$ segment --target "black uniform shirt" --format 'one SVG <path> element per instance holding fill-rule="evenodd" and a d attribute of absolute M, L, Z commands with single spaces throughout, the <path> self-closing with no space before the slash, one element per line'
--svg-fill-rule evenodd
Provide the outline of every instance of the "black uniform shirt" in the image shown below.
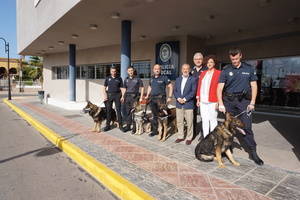
<path fill-rule="evenodd" d="M 130 78 L 131 77 L 127 77 L 124 82 L 124 88 L 126 88 L 126 93 L 131 94 L 138 94 L 139 92 L 139 88 L 142 87 L 143 87 L 143 83 L 141 79 L 136 77 Z"/>
<path fill-rule="evenodd" d="M 120 88 L 123 88 L 123 82 L 121 77 L 116 77 L 108 76 L 110 77 L 106 77 L 104 84 L 105 87 L 108 87 L 107 92 L 108 93 L 119 93 L 121 92 Z"/>
<path fill-rule="evenodd" d="M 191 75 L 196 78 L 197 81 L 202 72 L 208 69 L 206 66 L 202 66 L 200 70 L 198 71 L 197 72 L 197 68 L 198 67 L 194 66 L 191 72 Z"/>
<path fill-rule="evenodd" d="M 225 83 L 224 87 L 224 91 L 231 94 L 236 93 L 240 93 L 244 91 L 247 92 L 250 90 L 250 82 L 255 81 L 257 81 L 256 71 L 255 70 L 252 66 L 245 63 L 242 63 L 240 67 L 236 68 L 235 66 L 231 65 L 226 66 L 221 73 L 219 80 L 219 83 Z"/>
<path fill-rule="evenodd" d="M 157 77 L 153 76 L 150 80 L 150 81 L 149 85 L 151 86 L 151 91 L 150 95 L 152 96 L 156 96 L 161 95 L 166 96 L 166 86 L 171 83 L 171 82 L 167 76 L 166 76 L 161 75 Z"/>

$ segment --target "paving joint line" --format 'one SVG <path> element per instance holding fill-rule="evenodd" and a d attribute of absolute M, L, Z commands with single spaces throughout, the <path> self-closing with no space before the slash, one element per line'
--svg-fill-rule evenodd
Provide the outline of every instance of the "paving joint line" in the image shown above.
<path fill-rule="evenodd" d="M 24 119 L 43 135 L 56 146 L 58 147 L 77 163 L 78 165 L 84 169 L 99 181 L 114 194 L 122 199 L 127 200 L 137 199 L 142 200 L 153 200 L 154 198 L 149 194 L 139 188 L 135 185 L 112 170 L 107 167 L 103 164 L 69 141 L 52 130 L 42 123 L 40 122 L 6 99 L 3 99 L 3 102 L 7 104 L 11 109 Z"/>
<path fill-rule="evenodd" d="M 265 194 L 265 196 L 269 195 L 272 191 L 282 183 L 289 175 L 288 173 L 284 178 L 281 179 L 283 180 L 281 180 L 271 189 Z"/>

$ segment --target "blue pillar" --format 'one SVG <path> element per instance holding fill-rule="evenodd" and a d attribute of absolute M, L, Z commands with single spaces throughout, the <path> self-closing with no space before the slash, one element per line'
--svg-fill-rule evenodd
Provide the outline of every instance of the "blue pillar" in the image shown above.
<path fill-rule="evenodd" d="M 131 21 L 127 20 L 123 20 L 122 23 L 121 32 L 122 30 L 121 43 L 121 68 L 120 70 L 122 79 L 124 80 L 127 76 L 127 69 L 131 64 Z"/>
<path fill-rule="evenodd" d="M 70 44 L 69 47 L 69 100 L 72 101 L 76 101 L 76 45 L 74 44 Z"/>

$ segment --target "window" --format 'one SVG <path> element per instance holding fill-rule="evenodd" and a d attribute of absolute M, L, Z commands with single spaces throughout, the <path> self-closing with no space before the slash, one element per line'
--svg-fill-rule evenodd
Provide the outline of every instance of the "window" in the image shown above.
<path fill-rule="evenodd" d="M 149 61 L 137 61 L 132 63 L 132 66 L 136 69 L 137 75 L 140 78 L 150 78 L 151 74 L 151 62 Z"/>
<path fill-rule="evenodd" d="M 110 70 L 111 64 L 99 64 L 97 65 L 96 66 L 96 79 L 103 79 L 110 74 Z"/>
<path fill-rule="evenodd" d="M 103 79 L 110 75 L 110 68 L 113 66 L 117 68 L 118 73 L 120 73 L 120 63 L 109 63 L 107 64 L 101 64 L 85 65 L 81 65 L 76 67 L 76 78 L 79 79 Z M 137 76 L 141 78 L 150 78 L 151 74 L 151 68 L 150 66 L 151 62 L 149 61 L 137 61 L 132 63 L 137 72 Z M 58 79 L 68 79 L 69 75 L 69 70 L 68 66 L 55 66 L 53 67 L 52 68 L 52 78 L 53 80 Z"/>
<path fill-rule="evenodd" d="M 80 72 L 80 79 L 87 79 L 88 78 L 87 74 L 88 76 L 88 71 L 86 66 L 80 66 L 81 69 L 80 70 L 81 74 Z"/>
<path fill-rule="evenodd" d="M 91 65 L 93 66 L 86 66 L 87 68 L 88 73 L 87 76 L 88 79 L 95 79 L 95 65 Z"/>
<path fill-rule="evenodd" d="M 246 61 L 251 65 L 255 66 L 258 78 L 258 97 L 257 99 L 258 103 L 265 105 L 279 106 L 296 107 L 300 107 L 300 55 L 295 57 L 287 57 L 271 58 Z"/>
<path fill-rule="evenodd" d="M 68 79 L 69 75 L 68 71 L 69 73 L 69 71 L 67 66 L 63 66 L 61 67 L 52 67 L 52 79 Z"/>

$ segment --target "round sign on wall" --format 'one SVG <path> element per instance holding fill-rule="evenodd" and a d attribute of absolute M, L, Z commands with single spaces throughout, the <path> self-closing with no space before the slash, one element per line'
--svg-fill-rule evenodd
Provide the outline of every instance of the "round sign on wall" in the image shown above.
<path fill-rule="evenodd" d="M 162 62 L 166 62 L 169 61 L 169 60 L 172 56 L 172 50 L 170 45 L 166 43 L 161 45 L 159 55 Z"/>

